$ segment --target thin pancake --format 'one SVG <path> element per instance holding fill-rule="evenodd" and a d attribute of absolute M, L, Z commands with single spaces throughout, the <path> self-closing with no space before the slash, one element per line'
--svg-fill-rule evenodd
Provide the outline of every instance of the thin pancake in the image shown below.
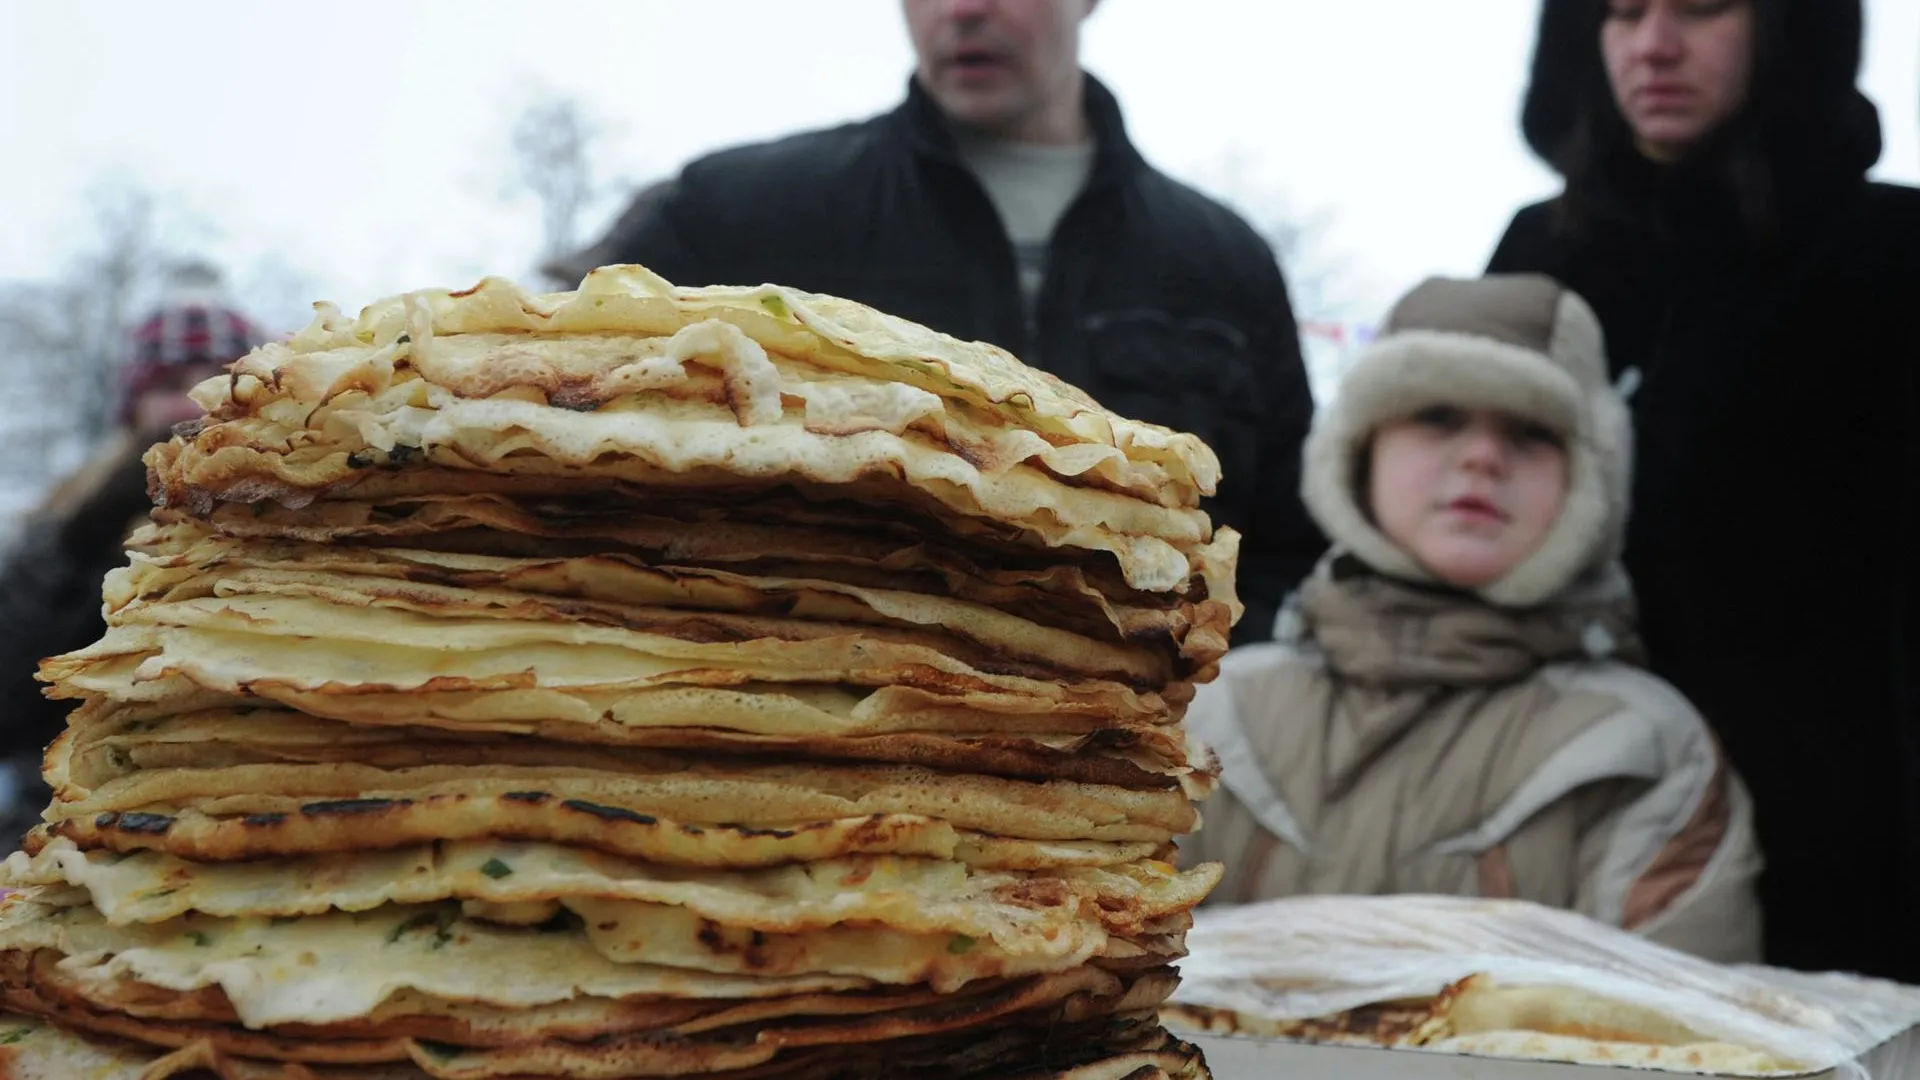
<path fill-rule="evenodd" d="M 406 1038 L 362 1039 L 308 1038 L 215 1024 L 149 1021 L 50 999 L 28 987 L 10 986 L 3 991 L 8 1007 L 52 1017 L 75 1028 L 167 1047 L 181 1047 L 204 1041 L 226 1053 L 254 1058 L 325 1064 L 361 1064 L 413 1060 L 435 1075 L 488 1077 L 533 1074 L 590 1078 L 715 1072 L 764 1065 L 786 1050 L 818 1046 L 863 1047 L 883 1041 L 1013 1025 L 1029 1028 L 1061 1022 L 1076 1023 L 1114 1012 L 1150 1007 L 1171 992 L 1175 979 L 1166 971 L 1125 981 L 1095 970 L 1086 970 L 1012 984 L 990 993 L 847 1018 L 799 1018 L 686 1037 L 662 1037 L 652 1034 L 615 1034 L 584 1043 L 555 1040 L 532 1040 L 491 1047 L 472 1047 Z"/>
<path fill-rule="evenodd" d="M 506 1007 L 547 1004 L 585 995 L 608 998 L 651 996 L 716 999 L 743 999 L 865 987 L 864 980 L 824 976 L 789 978 L 731 976 L 605 960 L 578 931 L 504 928 L 462 917 L 457 908 L 385 908 L 363 913 L 336 913 L 277 922 L 265 919 L 226 920 L 194 916 L 159 924 L 108 927 L 91 908 L 55 908 L 15 898 L 0 910 L 0 928 L 11 951 L 30 953 L 51 949 L 72 958 L 67 966 L 78 975 L 108 978 L 124 974 L 161 988 L 188 991 L 219 985 L 248 1027 L 292 1022 L 323 1023 L 366 1017 L 392 994 L 403 989 Z"/>
<path fill-rule="evenodd" d="M 202 1043 L 167 1054 L 139 1043 L 81 1035 L 28 1014 L 0 1011 L 0 1080 L 244 1080 L 429 1080 L 427 1074 L 410 1065 L 358 1067 L 339 1070 L 230 1059 Z"/>
<path fill-rule="evenodd" d="M 388 997 L 365 1017 L 328 1024 L 286 1023 L 263 1030 L 291 1039 L 417 1040 L 473 1047 L 503 1047 L 557 1040 L 588 1042 L 610 1035 L 649 1035 L 660 1041 L 712 1035 L 731 1029 L 753 1031 L 777 1021 L 866 1017 L 884 1013 L 904 1013 L 944 1004 L 950 1007 L 1005 993 L 1011 984 L 1003 980 L 978 980 L 953 993 L 938 994 L 924 987 L 883 987 L 872 990 L 788 995 L 744 1001 L 643 998 L 628 1000 L 587 997 L 510 1009 L 402 990 Z M 234 1026 L 241 1021 L 219 986 L 181 992 L 150 986 L 128 976 L 81 977 L 68 970 L 60 953 L 47 950 L 32 954 L 0 954 L 0 972 L 8 984 L 30 988 L 43 1000 L 150 1021 Z M 1118 987 L 1135 977 L 1168 974 L 1164 968 L 1147 968 L 1138 976 L 1108 972 L 1104 966 L 1092 966 L 1028 980 L 1068 980 L 1073 986 Z"/>
<path fill-rule="evenodd" d="M 235 364 L 230 378 L 201 388 L 211 416 L 202 429 L 178 436 L 167 455 L 150 455 L 162 503 L 205 506 L 211 499 L 296 498 L 352 479 L 355 471 L 401 447 L 412 455 L 510 473 L 543 459 L 573 470 L 619 474 L 625 464 L 677 473 L 716 468 L 754 479 L 795 475 L 831 485 L 862 481 L 937 500 L 957 513 L 1016 525 L 1050 546 L 1110 551 L 1136 586 L 1161 589 L 1180 587 L 1191 570 L 1179 547 L 1206 543 L 1211 530 L 1193 489 L 1183 491 L 1158 466 L 1128 482 L 1124 454 L 1075 455 L 1027 431 L 1009 436 L 1023 451 L 969 435 L 966 409 L 944 410 L 940 396 L 913 389 L 935 414 L 909 432 L 896 423 L 815 424 L 811 396 L 804 417 L 785 409 L 785 397 L 833 380 L 782 358 L 779 363 L 731 322 L 712 318 L 670 330 L 670 340 L 638 339 L 606 355 L 626 390 L 585 410 L 550 402 L 554 387 L 497 381 L 576 361 L 583 351 L 608 344 L 604 337 L 440 333 L 416 294 L 402 332 L 389 320 L 387 345 L 321 336 L 305 356 L 299 342 L 266 348 Z M 688 361 L 723 372 L 723 385 L 684 393 Z M 1064 482 L 1097 462 L 1122 471 L 1088 474 L 1133 490 L 1128 493 Z M 493 387 L 479 398 L 463 396 L 462 380 L 485 369 Z M 1077 459 L 1063 474 L 1051 460 L 1061 452 Z M 491 356 L 503 347 L 516 356 L 510 363 Z M 1155 439 L 1184 438 L 1156 429 Z"/>
<path fill-rule="evenodd" d="M 202 1042 L 166 1055 L 150 1047 L 116 1040 L 84 1037 L 22 1013 L 0 1013 L 0 1080 L 210 1080 L 428 1080 L 429 1074 L 412 1065 L 366 1066 L 337 1069 L 232 1058 Z M 1106 1031 L 1083 1053 L 1069 1054 L 1056 1047 L 1043 1047 L 1039 1054 L 1060 1064 L 1012 1073 L 989 1066 L 990 1074 L 975 1070 L 964 1076 L 938 1068 L 937 1052 L 931 1069 L 922 1067 L 912 1073 L 933 1080 L 984 1080 L 991 1074 L 1002 1080 L 1209 1080 L 1204 1063 L 1197 1049 L 1154 1031 L 1137 1026 Z M 811 1072 L 791 1067 L 781 1074 L 759 1069 L 727 1075 L 719 1080 L 844 1080 L 845 1071 L 835 1071 L 829 1059 L 817 1058 Z M 880 1080 L 886 1073 L 868 1073 L 862 1080 Z M 511 1080 L 542 1080 L 531 1076 Z"/>
<path fill-rule="evenodd" d="M 1201 747 L 1181 745 L 1178 728 L 1107 728 L 1084 734 L 955 735 L 935 732 L 905 732 L 856 737 L 763 735 L 719 729 L 697 713 L 682 713 L 680 723 L 630 726 L 617 722 L 467 720 L 436 716 L 396 695 L 402 704 L 387 715 L 373 715 L 374 726 L 350 726 L 292 711 L 245 705 L 189 712 L 156 719 L 100 722 L 101 709 L 69 723 L 75 735 L 49 753 L 50 782 L 64 799 L 78 798 L 113 779 L 141 770 L 250 763 L 358 760 L 385 768 L 464 760 L 457 750 L 440 757 L 441 749 L 480 745 L 519 747 L 521 756 L 498 761 L 555 761 L 576 756 L 584 745 L 601 754 L 666 750 L 824 761 L 871 761 L 1037 781 L 1059 780 L 1142 789 L 1185 787 L 1189 799 L 1210 790 L 1216 766 Z M 777 694 L 764 710 L 748 694 L 691 692 L 685 697 L 710 699 L 723 723 L 729 706 L 751 717 L 786 710 Z M 360 695 L 341 695 L 350 715 L 360 715 L 367 705 Z"/>
<path fill-rule="evenodd" d="M 755 1032 L 750 1043 L 732 1049 L 733 1055 L 779 1047 L 781 1057 L 803 1048 L 819 1048 L 849 1056 L 885 1053 L 897 1040 L 929 1040 L 946 1034 L 961 1040 L 981 1033 L 1023 1032 L 1032 1043 L 1044 1045 L 1047 1030 L 1099 1023 L 1105 1015 L 1139 1015 L 1165 998 L 1178 980 L 1166 970 L 1138 978 L 1118 992 L 1102 994 L 1089 988 L 1054 997 L 1055 989 L 1043 996 L 1038 989 L 962 1004 L 944 1003 L 901 1014 L 880 1014 L 854 1024 L 769 1025 Z M 478 1080 L 512 1074 L 561 1075 L 593 1080 L 696 1068 L 704 1072 L 713 1058 L 688 1053 L 686 1045 L 663 1045 L 644 1038 L 616 1037 L 587 1047 L 562 1042 L 454 1055 L 440 1065 L 428 1065 L 416 1054 L 415 1060 L 435 1072 L 457 1080 Z M 1021 999 L 1041 999 L 1031 1006 Z"/>
<path fill-rule="evenodd" d="M 568 748 L 560 752 L 503 746 L 495 760 L 520 758 L 518 764 L 442 764 L 388 769 L 363 764 L 254 764 L 130 773 L 94 789 L 82 801 L 58 801 L 48 809 L 48 820 L 144 811 L 148 807 L 194 807 L 211 814 L 294 814 L 315 802 L 423 801 L 546 792 L 559 798 L 692 825 L 783 827 L 804 822 L 872 815 L 916 815 L 948 821 L 958 828 L 1033 840 L 1135 840 L 1165 843 L 1194 826 L 1198 814 L 1181 791 L 1133 789 L 1059 781 L 1033 782 L 888 765 L 849 765 Z"/>
<path fill-rule="evenodd" d="M 1126 462 L 1159 465 L 1154 483 L 1189 481 L 1197 494 L 1210 494 L 1218 466 L 1199 439 L 1114 415 L 1068 384 L 1023 364 L 996 346 L 961 341 L 851 301 L 777 286 L 678 288 L 642 266 L 605 266 L 588 274 L 575 292 L 530 296 L 505 280 L 490 277 L 463 292 L 420 291 L 375 302 L 353 320 L 322 304 L 313 323 L 287 343 L 293 353 L 331 357 L 306 367 L 278 365 L 262 351 L 257 370 L 274 391 L 304 402 L 318 402 L 361 385 L 360 359 L 333 355 L 333 350 L 385 346 L 403 337 L 454 340 L 463 335 L 504 335 L 511 341 L 547 334 L 662 337 L 701 321 L 717 320 L 737 329 L 767 352 L 815 373 L 859 376 L 869 382 L 903 385 L 938 398 L 943 406 L 996 426 L 1052 435 L 1048 442 L 1119 450 Z M 573 359 L 515 352 L 509 362 L 487 352 L 484 360 L 471 359 L 471 350 L 422 350 L 424 374 L 463 393 L 490 394 L 505 386 L 532 384 L 577 406 L 628 391 L 633 377 L 645 378 L 659 353 L 621 344 Z"/>
<path fill-rule="evenodd" d="M 935 521 L 914 523 L 897 511 L 884 515 L 839 503 L 829 507 L 776 492 L 759 492 L 751 501 L 679 498 L 561 477 L 541 478 L 537 490 L 514 491 L 516 478 L 463 473 L 448 480 L 464 492 L 374 492 L 395 486 L 392 475 L 364 479 L 352 489 L 357 498 L 318 501 L 295 512 L 272 503 L 216 507 L 204 524 L 177 511 L 155 511 L 160 526 L 135 535 L 132 547 L 169 561 L 190 552 L 209 526 L 256 551 L 299 542 L 375 552 L 422 550 L 549 563 L 557 559 L 620 559 L 668 573 L 728 572 L 752 576 L 769 575 L 951 597 L 1089 636 L 1175 644 L 1198 668 L 1219 659 L 1231 616 L 1231 574 L 1218 562 L 1231 554 L 1222 547 L 1199 552 L 1202 588 L 1180 598 L 1134 590 L 1098 563 L 1042 559 L 1011 545 L 966 544 Z M 125 599 L 110 593 L 110 607 Z"/>
<path fill-rule="evenodd" d="M 1219 877 L 1212 867 L 1178 872 L 1171 864 L 1149 861 L 1104 868 L 1031 873 L 978 870 L 943 860 L 853 857 L 743 871 L 676 869 L 557 845 L 490 842 L 448 842 L 405 849 L 229 864 L 195 863 L 151 852 L 118 855 L 87 853 L 61 840 L 32 857 L 15 852 L 0 869 L 0 883 L 8 887 L 63 885 L 86 889 L 92 906 L 111 924 L 161 922 L 193 912 L 222 917 L 282 917 L 459 899 L 502 905 L 561 900 L 598 928 L 622 917 L 621 905 L 665 905 L 733 930 L 790 935 L 847 925 L 937 935 L 944 951 L 950 937 L 965 937 L 960 953 L 991 947 L 1018 953 L 1064 955 L 1087 930 L 1130 935 L 1194 908 Z"/>
<path fill-rule="evenodd" d="M 864 503 L 861 484 L 824 486 L 793 480 L 748 483 L 721 472 L 635 477 L 601 476 L 555 467 L 503 474 L 428 464 L 364 469 L 351 482 L 289 507 L 273 501 L 155 510 L 153 520 L 168 524 L 199 520 L 237 537 L 405 546 L 506 557 L 586 557 L 622 551 L 654 564 L 774 572 L 784 565 L 801 568 L 799 575 L 831 579 L 887 571 L 876 583 L 929 580 L 943 587 L 917 590 L 985 600 L 1053 597 L 1096 626 L 1174 612 L 1195 617 L 1192 623 L 1152 621 L 1137 626 L 1174 631 L 1236 616 L 1232 571 L 1238 537 L 1223 528 L 1211 544 L 1191 552 L 1192 578 L 1179 592 L 1149 591 L 1132 587 L 1113 564 L 1092 553 L 1036 547 L 1017 530 L 948 512 L 933 502 Z"/>
<path fill-rule="evenodd" d="M 129 852 L 149 849 L 195 860 L 222 861 L 402 847 L 441 840 L 505 839 L 566 844 L 667 865 L 748 868 L 858 854 L 884 854 L 949 859 L 980 868 L 1037 870 L 1068 866 L 1107 866 L 1166 853 L 1160 842 L 1032 841 L 963 831 L 944 821 L 921 816 L 881 814 L 772 827 L 698 826 L 649 817 L 627 808 L 587 802 L 544 790 L 521 790 L 496 796 L 440 795 L 417 801 L 354 799 L 305 804 L 289 813 L 219 815 L 198 810 L 118 812 L 48 822 L 29 831 L 22 847 L 32 854 L 56 838 L 67 838 L 82 848 Z"/>
<path fill-rule="evenodd" d="M 1138 1020 L 1094 1022 L 1055 1030 L 1048 1039 L 1037 1041 L 1020 1033 L 993 1034 L 958 1045 L 953 1038 L 899 1040 L 888 1053 L 851 1059 L 825 1048 L 800 1051 L 775 1064 L 712 1075 L 718 1080 L 884 1080 L 906 1073 L 934 1080 L 1010 1080 L 1009 1069 L 1041 1059 L 1055 1064 L 1017 1073 L 1017 1080 L 1204 1080 L 1209 1076 L 1197 1051 Z M 342 1068 L 234 1057 L 202 1041 L 170 1053 L 120 1040 L 83 1036 L 21 1013 L 0 1013 L 0 1037 L 12 1040 L 0 1045 L 0 1080 L 190 1080 L 428 1080 L 436 1075 L 413 1065 L 359 1065 Z M 518 1076 L 499 1080 L 549 1080 L 553 1077 Z"/>
<path fill-rule="evenodd" d="M 1418 999 L 1365 1006 L 1322 1018 L 1299 1020 L 1273 1020 L 1232 1011 L 1172 1002 L 1161 1008 L 1161 1022 L 1174 1031 L 1284 1039 L 1336 1045 L 1379 1047 L 1415 1047 L 1429 1042 L 1445 1029 L 1445 1021 L 1437 1013 L 1434 999 Z"/>
<path fill-rule="evenodd" d="M 677 624 L 697 610 L 743 631 L 792 632 L 777 616 L 901 629 L 937 628 L 948 636 L 949 648 L 1021 658 L 1071 672 L 1170 682 L 1174 674 L 1168 655 L 1104 635 L 1098 638 L 1044 625 L 983 604 L 897 589 L 881 589 L 802 577 L 745 575 L 722 571 L 654 570 L 626 557 L 520 559 L 317 545 L 218 542 L 206 537 L 165 562 L 138 557 L 108 585 L 109 606 L 116 613 L 139 604 L 206 596 L 276 591 L 405 608 L 542 621 L 584 621 L 640 629 Z M 755 617 L 730 624 L 726 616 Z"/>
<path fill-rule="evenodd" d="M 977 669 L 922 643 L 844 627 L 812 627 L 802 639 L 686 640 L 668 634 L 601 627 L 446 617 L 375 608 L 347 608 L 306 598 L 255 596 L 229 599 L 207 598 L 128 609 L 96 644 L 43 662 L 40 671 L 55 697 L 107 696 L 122 701 L 155 700 L 142 686 L 177 674 L 203 689 L 233 694 L 278 688 L 326 692 L 440 692 L 545 688 L 584 691 L 684 685 L 735 686 L 749 682 L 836 683 L 867 687 L 908 686 L 938 693 L 1018 694 L 1033 699 L 1037 710 L 1050 702 L 1085 703 L 1152 721 L 1191 696 L 1191 685 L 1176 682 L 1148 692 L 1102 678 L 1063 679 L 1014 662 L 1003 671 Z"/>

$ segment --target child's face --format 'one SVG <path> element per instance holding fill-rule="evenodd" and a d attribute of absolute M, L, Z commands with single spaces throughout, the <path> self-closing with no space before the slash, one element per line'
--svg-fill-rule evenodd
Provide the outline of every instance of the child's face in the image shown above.
<path fill-rule="evenodd" d="M 1536 423 L 1501 412 L 1441 405 L 1382 426 L 1374 435 L 1368 497 L 1375 523 L 1386 536 L 1441 581 L 1462 588 L 1478 588 L 1499 580 L 1539 546 L 1560 513 L 1567 487 L 1566 453 L 1557 434 Z"/>

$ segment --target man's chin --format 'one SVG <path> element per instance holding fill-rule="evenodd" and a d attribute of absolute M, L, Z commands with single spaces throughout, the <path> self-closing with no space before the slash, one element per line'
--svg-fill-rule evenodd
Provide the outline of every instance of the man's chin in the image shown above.
<path fill-rule="evenodd" d="M 999 134 L 1015 129 L 1023 114 L 1006 93 L 950 89 L 936 98 L 944 115 L 955 125 L 987 134 Z"/>

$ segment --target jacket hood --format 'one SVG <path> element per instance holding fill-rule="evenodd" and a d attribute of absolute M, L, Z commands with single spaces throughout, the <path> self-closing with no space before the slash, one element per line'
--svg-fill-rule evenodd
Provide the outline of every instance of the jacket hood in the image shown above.
<path fill-rule="evenodd" d="M 1788 191 L 1832 179 L 1859 179 L 1880 158 L 1882 139 L 1877 110 L 1856 87 L 1862 54 L 1863 21 L 1861 0 L 1752 0 L 1757 25 L 1753 81 L 1745 111 L 1717 141 L 1722 144 L 1744 141 L 1758 152 Z M 1608 0 L 1543 0 L 1521 129 L 1534 152 L 1564 175 L 1581 164 L 1569 159 L 1583 138 L 1599 142 L 1601 158 L 1633 155 L 1623 122 L 1611 96 L 1598 44 Z M 1599 160 L 1590 167 L 1619 168 L 1622 162 Z"/>
<path fill-rule="evenodd" d="M 1567 453 L 1568 487 L 1561 513 L 1536 550 L 1502 577 L 1477 591 L 1487 603 L 1519 609 L 1547 603 L 1580 578 L 1599 572 L 1618 557 L 1625 527 L 1631 459 L 1631 428 L 1625 405 L 1609 383 L 1602 331 L 1595 314 L 1580 297 L 1543 275 L 1496 275 L 1474 280 L 1431 279 L 1408 293 L 1391 311 L 1378 338 L 1357 357 L 1334 397 L 1315 417 L 1304 450 L 1302 495 L 1311 514 L 1336 546 L 1378 571 L 1407 581 L 1433 583 L 1433 577 L 1374 524 L 1362 487 L 1373 435 L 1381 425 L 1436 404 L 1497 409 L 1541 423 L 1561 436 Z"/>

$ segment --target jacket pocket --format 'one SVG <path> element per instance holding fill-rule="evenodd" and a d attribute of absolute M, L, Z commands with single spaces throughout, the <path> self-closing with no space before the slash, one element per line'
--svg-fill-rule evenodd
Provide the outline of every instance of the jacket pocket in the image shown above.
<path fill-rule="evenodd" d="M 1117 413 L 1199 436 L 1218 455 L 1225 475 L 1246 482 L 1258 469 L 1258 446 L 1268 404 L 1256 365 L 1272 360 L 1256 354 L 1251 335 L 1239 325 L 1216 317 L 1179 315 L 1157 308 L 1130 308 L 1093 313 L 1083 317 L 1082 326 L 1097 386 L 1089 388 L 1103 405 Z"/>

